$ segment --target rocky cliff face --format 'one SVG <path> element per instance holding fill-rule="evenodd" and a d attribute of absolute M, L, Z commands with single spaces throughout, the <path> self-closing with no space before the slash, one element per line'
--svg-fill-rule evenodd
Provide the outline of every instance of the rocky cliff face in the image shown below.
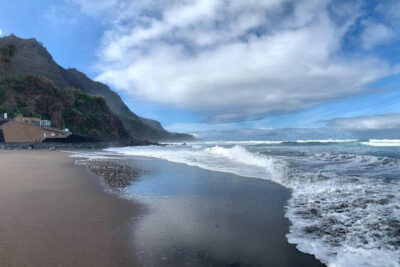
<path fill-rule="evenodd" d="M 82 73 L 75 69 L 64 69 L 56 63 L 43 45 L 34 39 L 22 39 L 10 34 L 10 36 L 0 38 L 0 47 L 11 45 L 15 46 L 15 53 L 12 58 L 12 61 L 7 71 L 7 76 L 14 78 L 23 77 L 28 74 L 32 74 L 44 77 L 51 81 L 55 87 L 62 88 L 77 88 L 90 95 L 99 95 L 104 97 L 109 108 L 122 122 L 124 128 L 132 138 L 141 140 L 145 139 L 153 141 L 180 140 L 191 140 L 195 137 L 186 134 L 172 133 L 165 130 L 160 123 L 154 120 L 143 118 L 132 112 L 125 104 L 117 93 L 113 91 L 106 85 L 92 80 Z M 0 69 L 0 77 L 5 77 L 5 69 Z"/>

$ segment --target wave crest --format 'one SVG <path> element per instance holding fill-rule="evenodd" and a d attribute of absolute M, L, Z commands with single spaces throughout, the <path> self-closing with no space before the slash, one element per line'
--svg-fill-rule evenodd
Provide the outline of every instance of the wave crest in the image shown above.
<path fill-rule="evenodd" d="M 130 155 L 154 157 L 211 170 L 232 173 L 243 176 L 270 180 L 292 189 L 292 197 L 288 202 L 286 215 L 292 223 L 287 237 L 289 242 L 295 244 L 300 251 L 313 254 L 320 260 L 330 266 L 399 266 L 393 263 L 400 262 L 400 193 L 399 195 L 400 179 L 396 179 L 400 169 L 400 159 L 383 156 L 375 156 L 364 154 L 355 154 L 344 145 L 345 152 L 341 153 L 324 149 L 307 147 L 306 153 L 302 147 L 290 147 L 289 153 L 276 153 L 271 156 L 266 153 L 275 153 L 267 147 L 261 147 L 256 144 L 245 147 L 238 145 L 231 146 L 206 144 L 197 146 L 137 147 L 120 148 L 108 150 Z"/>
<path fill-rule="evenodd" d="M 264 155 L 257 152 L 253 153 L 242 147 L 237 145 L 230 148 L 226 148 L 218 146 L 215 146 L 210 148 L 206 148 L 205 152 L 214 156 L 221 157 L 225 158 L 238 163 L 248 165 L 254 166 L 265 169 L 266 172 L 270 174 L 268 178 L 282 185 L 287 186 L 287 177 L 288 167 L 286 162 L 281 160 Z M 268 177 L 255 177 L 265 179 Z M 253 176 L 250 172 L 247 176 Z"/>
<path fill-rule="evenodd" d="M 400 139 L 370 139 L 369 141 L 365 142 L 359 142 L 363 145 L 373 146 L 382 147 L 396 147 L 400 146 Z"/>

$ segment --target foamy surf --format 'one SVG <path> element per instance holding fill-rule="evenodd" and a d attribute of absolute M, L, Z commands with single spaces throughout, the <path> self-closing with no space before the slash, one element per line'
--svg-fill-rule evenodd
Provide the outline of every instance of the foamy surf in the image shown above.
<path fill-rule="evenodd" d="M 400 140 L 398 139 L 370 139 L 370 140 L 365 142 L 361 142 L 361 144 L 370 146 L 385 147 L 399 147 L 400 145 Z"/>
<path fill-rule="evenodd" d="M 300 251 L 314 255 L 321 261 L 330 266 L 399 266 L 400 258 L 400 185 L 399 181 L 400 165 L 399 159 L 383 156 L 378 156 L 356 153 L 356 151 L 337 152 L 349 148 L 345 146 L 341 147 L 340 143 L 355 142 L 349 140 L 338 142 L 335 153 L 328 153 L 327 140 L 321 143 L 321 148 L 311 145 L 315 140 L 304 142 L 304 149 L 288 145 L 285 152 L 284 143 L 273 149 L 269 144 L 247 143 L 246 147 L 226 143 L 218 145 L 207 143 L 192 145 L 176 145 L 164 147 L 139 147 L 108 149 L 126 155 L 153 157 L 216 171 L 228 172 L 243 176 L 270 180 L 293 190 L 292 197 L 288 203 L 286 214 L 292 224 L 287 237 L 289 242 L 297 245 Z"/>
<path fill-rule="evenodd" d="M 356 142 L 359 140 L 355 139 L 321 139 L 317 140 L 297 140 L 292 142 L 299 143 L 345 143 Z"/>
<path fill-rule="evenodd" d="M 358 142 L 358 139 L 317 139 L 313 140 L 247 140 L 233 141 L 235 140 L 228 141 L 224 140 L 210 141 L 203 141 L 199 142 L 195 141 L 189 142 L 172 142 L 169 144 L 176 145 L 184 145 L 182 144 L 197 145 L 239 145 L 245 146 L 252 145 L 276 145 L 292 143 L 294 144 L 299 143 L 297 144 L 312 143 L 320 143 L 324 144 L 331 143 L 347 143 Z"/>
<path fill-rule="evenodd" d="M 280 179 L 285 176 L 285 162 L 259 154 L 254 154 L 239 146 L 235 146 L 231 148 L 226 148 L 217 146 L 202 148 L 183 146 L 172 146 L 159 149 L 158 147 L 128 148 L 107 149 L 106 151 L 121 153 L 125 155 L 152 157 L 166 160 L 177 163 L 183 163 L 190 166 L 194 166 L 214 171 L 218 171 L 236 174 L 241 176 L 245 176 L 263 179 L 275 180 L 275 178 Z M 282 183 L 281 180 L 275 182 Z"/>

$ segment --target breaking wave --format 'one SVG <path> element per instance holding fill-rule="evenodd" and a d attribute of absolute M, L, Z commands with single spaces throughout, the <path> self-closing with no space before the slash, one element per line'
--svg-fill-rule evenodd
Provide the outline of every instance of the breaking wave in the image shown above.
<path fill-rule="evenodd" d="M 297 140 L 292 142 L 299 143 L 343 143 L 356 142 L 359 140 L 355 139 L 324 139 L 320 140 Z"/>
<path fill-rule="evenodd" d="M 370 140 L 365 142 L 361 142 L 361 144 L 365 145 L 381 147 L 396 147 L 400 146 L 400 140 L 398 139 L 370 139 Z"/>
<path fill-rule="evenodd" d="M 222 140 L 214 141 L 204 141 L 198 142 L 196 141 L 192 142 L 188 142 L 187 144 L 194 145 L 199 145 L 197 144 L 204 145 L 240 145 L 244 146 L 253 145 L 268 145 L 291 144 L 300 144 L 319 143 L 323 144 L 336 143 L 346 143 L 357 142 L 360 140 L 356 139 L 318 139 L 314 140 L 251 140 L 229 141 Z M 175 143 L 170 143 L 172 144 L 179 145 L 186 144 L 182 142 Z"/>
<path fill-rule="evenodd" d="M 326 153 L 299 153 L 270 156 L 263 150 L 257 150 L 257 143 L 243 147 L 243 142 L 233 146 L 202 144 L 188 146 L 177 145 L 164 147 L 135 147 L 108 149 L 110 151 L 128 155 L 154 157 L 215 171 L 228 172 L 243 176 L 270 180 L 291 189 L 293 193 L 287 205 L 286 216 L 292 223 L 287 237 L 289 242 L 295 244 L 300 251 L 314 255 L 321 261 L 330 266 L 400 266 L 400 182 L 400 159 L 369 155 Z M 342 143 L 355 141 L 341 140 Z M 323 139 L 323 143 L 329 142 Z"/>

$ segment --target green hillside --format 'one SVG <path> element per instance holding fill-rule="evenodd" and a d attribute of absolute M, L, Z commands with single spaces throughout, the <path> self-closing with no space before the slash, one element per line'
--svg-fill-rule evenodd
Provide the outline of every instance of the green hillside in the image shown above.
<path fill-rule="evenodd" d="M 12 116 L 19 114 L 26 116 L 33 116 L 51 120 L 53 126 L 59 128 L 67 128 L 76 133 L 93 136 L 98 138 L 111 140 L 128 138 L 128 134 L 125 130 L 119 118 L 111 112 L 106 103 L 104 97 L 87 94 L 78 89 L 70 87 L 62 88 L 58 88 L 49 79 L 36 75 L 27 75 L 19 78 L 10 77 L 7 79 L 0 79 L 0 112 L 5 112 Z"/>
<path fill-rule="evenodd" d="M 159 141 L 166 140 L 194 140 L 193 136 L 186 134 L 172 133 L 165 130 L 159 122 L 154 120 L 143 118 L 137 115 L 128 108 L 117 93 L 110 89 L 107 85 L 92 80 L 84 74 L 73 68 L 65 69 L 58 65 L 44 46 L 35 39 L 23 39 L 13 35 L 0 38 L 1 65 L 0 72 L 0 78 L 23 77 L 29 74 L 32 74 L 47 78 L 57 87 L 62 89 L 71 87 L 78 88 L 83 92 L 92 95 L 99 95 L 103 96 L 109 109 L 118 116 L 126 130 L 132 139 L 143 140 Z M 13 47 L 11 54 L 8 48 L 9 46 Z"/>

